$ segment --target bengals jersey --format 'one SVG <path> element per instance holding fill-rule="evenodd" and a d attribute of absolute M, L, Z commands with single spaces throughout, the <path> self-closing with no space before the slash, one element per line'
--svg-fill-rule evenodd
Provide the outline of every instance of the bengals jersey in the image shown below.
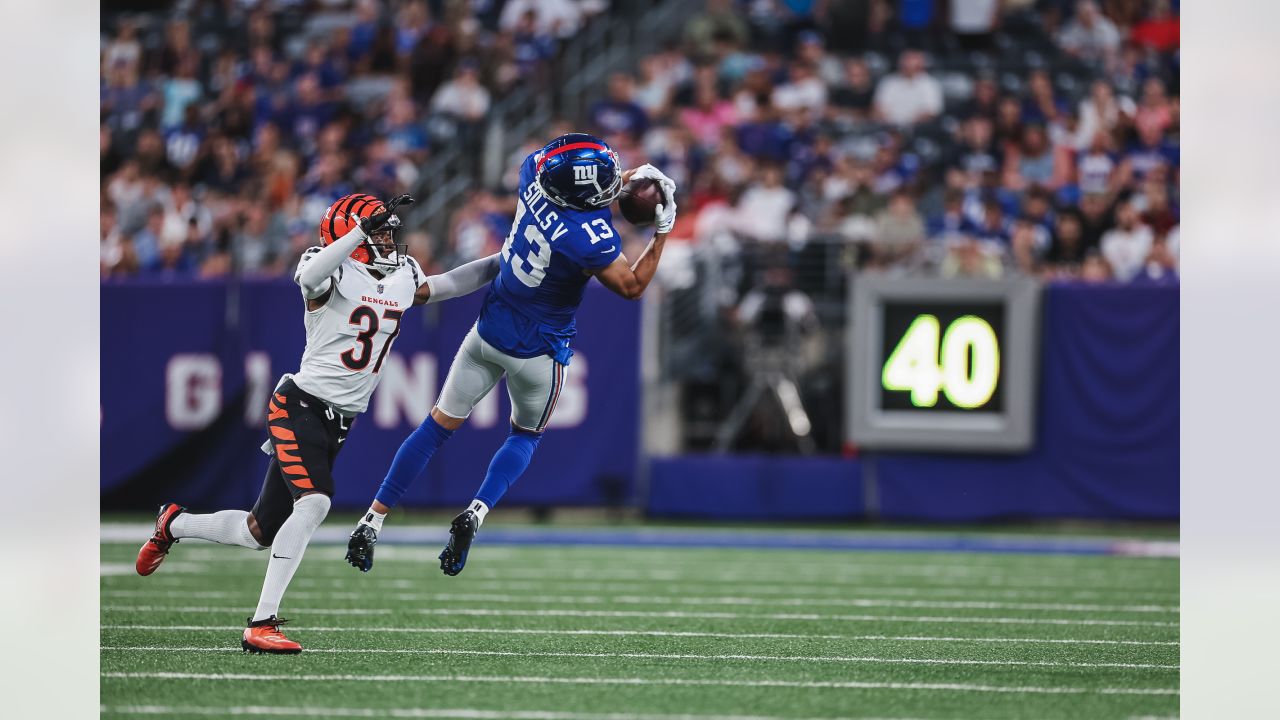
<path fill-rule="evenodd" d="M 363 265 L 347 257 L 332 276 L 330 292 L 324 305 L 305 314 L 306 345 L 299 369 L 291 378 L 301 390 L 327 402 L 344 415 L 353 416 L 364 411 L 377 384 L 382 365 L 399 331 L 403 314 L 413 305 L 415 292 L 427 278 L 413 257 L 407 257 L 404 265 L 381 279 L 376 277 Z M 322 248 L 317 245 L 304 252 L 294 276 L 296 283 L 302 269 Z"/>

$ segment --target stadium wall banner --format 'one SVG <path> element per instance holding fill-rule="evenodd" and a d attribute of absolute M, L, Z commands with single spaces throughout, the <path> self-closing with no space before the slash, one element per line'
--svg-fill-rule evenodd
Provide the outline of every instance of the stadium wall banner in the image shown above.
<path fill-rule="evenodd" d="M 651 460 L 647 510 L 654 516 L 761 520 L 850 520 L 871 517 L 893 520 L 955 522 L 1029 518 L 1177 520 L 1179 516 L 1179 297 L 1178 286 L 1094 286 L 1055 284 L 1039 289 L 1032 352 L 1022 357 L 1023 370 L 1036 379 L 1026 400 L 1034 402 L 1026 447 L 956 448 L 954 431 L 978 430 L 970 439 L 981 445 L 983 431 L 995 423 L 986 417 L 952 419 L 951 426 L 931 421 L 930 413 L 996 405 L 1003 414 L 1016 398 L 997 394 L 1008 373 L 992 374 L 993 383 L 979 392 L 960 386 L 932 394 L 948 377 L 919 371 L 935 356 L 944 363 L 943 336 L 967 315 L 987 320 L 991 334 L 975 326 L 961 332 L 960 339 L 990 338 L 999 349 L 1012 348 L 1002 298 L 1008 289 L 1031 304 L 1026 289 L 1006 284 L 979 291 L 987 296 L 946 297 L 947 287 L 930 288 L 924 297 L 910 297 L 911 283 L 882 294 L 891 300 L 883 327 L 896 329 L 874 341 L 864 340 L 863 357 L 876 361 L 868 386 L 878 406 L 899 409 L 915 397 L 925 421 L 912 426 L 913 416 L 889 429 L 890 446 L 915 448 L 907 450 L 859 446 L 857 457 L 821 458 L 736 455 L 658 457 Z M 878 387 L 897 348 L 899 360 L 922 351 L 913 341 L 926 348 L 906 374 L 889 380 L 895 399 Z M 959 381 L 975 385 L 974 349 L 969 348 L 969 373 Z"/>
<path fill-rule="evenodd" d="M 103 509 L 138 509 L 173 500 L 201 510 L 250 506 L 256 498 L 268 460 L 259 448 L 265 438 L 265 409 L 270 391 L 283 373 L 295 371 L 304 346 L 303 305 L 296 285 L 280 279 L 170 283 L 146 281 L 106 282 L 101 287 L 101 497 Z M 575 352 L 549 429 L 528 471 L 507 497 L 512 505 L 602 505 L 626 502 L 633 492 L 639 437 L 639 304 L 618 298 L 602 288 L 590 287 L 579 314 Z M 476 319 L 484 292 L 442 303 L 412 308 L 380 372 L 383 376 L 366 413 L 358 418 L 337 461 L 335 505 L 362 508 L 370 500 L 402 439 L 427 415 L 460 342 Z M 502 381 L 437 455 L 403 499 L 407 506 L 457 505 L 470 500 L 494 452 L 508 434 L 510 407 Z"/>
<path fill-rule="evenodd" d="M 952 453 L 877 453 L 870 456 L 875 465 L 879 514 L 886 518 L 947 521 L 1026 517 L 1056 517 L 1176 520 L 1179 516 L 1179 439 L 1180 435 L 1179 290 L 1177 285 L 1090 286 L 1075 284 L 1051 284 L 1044 288 L 1034 441 L 1027 452 L 1000 457 Z"/>

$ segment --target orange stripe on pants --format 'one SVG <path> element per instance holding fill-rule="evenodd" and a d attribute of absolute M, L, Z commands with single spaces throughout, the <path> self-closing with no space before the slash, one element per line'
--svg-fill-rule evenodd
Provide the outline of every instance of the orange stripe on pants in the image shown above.
<path fill-rule="evenodd" d="M 295 433 L 287 428 L 277 426 L 269 426 L 269 430 L 274 437 L 280 440 L 289 441 L 296 441 Z"/>
<path fill-rule="evenodd" d="M 274 401 L 269 401 L 269 408 L 270 412 L 268 416 L 268 421 L 289 417 L 287 411 L 277 406 Z"/>
<path fill-rule="evenodd" d="M 276 445 L 276 451 L 278 459 L 282 463 L 288 462 L 295 463 L 301 463 L 303 459 L 299 456 L 290 452 L 297 450 L 298 444 L 286 444 L 282 443 Z"/>

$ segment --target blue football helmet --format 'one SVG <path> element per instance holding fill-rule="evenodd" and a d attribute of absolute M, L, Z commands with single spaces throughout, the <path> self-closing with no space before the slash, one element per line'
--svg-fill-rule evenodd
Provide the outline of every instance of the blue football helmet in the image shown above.
<path fill-rule="evenodd" d="M 582 133 L 569 133 L 556 138 L 541 149 L 535 157 L 537 182 L 546 196 L 557 205 L 583 211 L 588 211 L 607 207 L 619 196 L 622 184 L 622 173 L 617 153 L 598 137 Z"/>

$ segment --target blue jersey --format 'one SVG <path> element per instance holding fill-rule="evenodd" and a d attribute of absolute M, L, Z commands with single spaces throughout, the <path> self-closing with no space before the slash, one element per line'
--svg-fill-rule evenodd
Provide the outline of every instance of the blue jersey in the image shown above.
<path fill-rule="evenodd" d="M 619 238 L 615 231 L 610 210 L 580 211 L 555 205 L 547 199 L 536 181 L 534 155 L 528 156 L 520 168 L 519 199 L 512 225 L 500 255 L 500 272 L 491 285 L 478 320 L 478 334 L 490 345 L 512 357 L 524 358 L 548 355 L 567 365 L 571 354 L 568 343 L 576 333 L 575 316 L 592 273 L 609 265 L 621 254 Z"/>

